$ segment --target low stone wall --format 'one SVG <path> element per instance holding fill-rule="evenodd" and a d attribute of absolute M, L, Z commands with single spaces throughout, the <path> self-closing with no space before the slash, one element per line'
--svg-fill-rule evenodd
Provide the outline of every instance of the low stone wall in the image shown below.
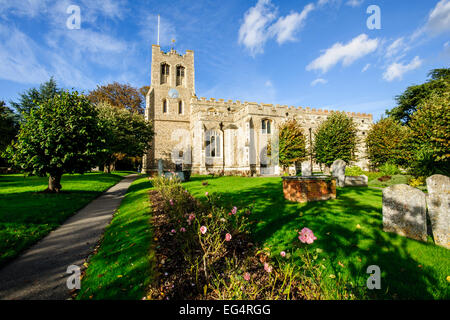
<path fill-rule="evenodd" d="M 321 176 L 299 177 L 282 177 L 283 181 L 283 191 L 285 199 L 296 202 L 301 202 L 316 201 L 334 199 L 336 198 L 336 179 L 328 176 Z"/>

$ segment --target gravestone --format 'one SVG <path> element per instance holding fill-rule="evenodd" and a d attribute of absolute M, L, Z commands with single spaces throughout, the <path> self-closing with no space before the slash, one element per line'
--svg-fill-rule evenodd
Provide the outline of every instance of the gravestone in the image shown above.
<path fill-rule="evenodd" d="M 302 176 L 312 176 L 312 172 L 311 163 L 310 161 L 303 161 L 301 164 L 301 170 Z"/>
<path fill-rule="evenodd" d="M 426 180 L 428 194 L 426 198 L 427 202 L 428 212 L 430 219 L 432 232 L 435 243 L 446 248 L 450 249 L 450 240 L 449 236 L 450 228 L 450 178 L 446 176 L 437 174 L 429 177 Z"/>
<path fill-rule="evenodd" d="M 335 177 L 336 177 L 338 187 L 344 187 L 345 185 L 345 174 L 346 162 L 340 159 L 338 159 L 334 161 L 331 167 L 332 176 Z"/>
<path fill-rule="evenodd" d="M 345 186 L 354 186 L 367 187 L 368 185 L 368 177 L 365 175 L 362 175 L 358 176 L 345 176 Z"/>
<path fill-rule="evenodd" d="M 164 160 L 160 159 L 158 161 L 158 175 L 161 176 L 163 175 L 163 161 Z"/>
<path fill-rule="evenodd" d="M 383 230 L 387 232 L 393 232 L 403 236 L 422 241 L 427 241 L 426 210 L 426 198 L 423 192 L 408 185 L 404 184 L 399 184 L 383 189 L 382 211 L 383 219 Z"/>

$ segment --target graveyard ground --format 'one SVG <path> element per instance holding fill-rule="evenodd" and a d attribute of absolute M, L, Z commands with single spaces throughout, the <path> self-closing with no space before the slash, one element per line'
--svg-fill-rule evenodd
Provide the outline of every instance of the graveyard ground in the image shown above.
<path fill-rule="evenodd" d="M 220 201 L 225 208 L 255 206 L 251 215 L 253 221 L 252 234 L 259 247 L 269 247 L 272 253 L 278 256 L 281 251 L 289 252 L 298 242 L 298 231 L 305 227 L 311 228 L 318 239 L 308 248 L 317 255 L 316 262 L 323 265 L 322 285 L 328 299 L 345 299 L 346 297 L 340 288 L 344 285 L 361 299 L 450 299 L 447 278 L 450 274 L 450 250 L 434 245 L 431 238 L 425 243 L 382 231 L 382 198 L 380 189 L 370 188 L 338 188 L 338 199 L 302 204 L 289 202 L 283 199 L 281 178 L 257 178 L 193 176 L 190 182 L 183 183 L 184 187 L 197 198 L 205 198 L 205 192 L 220 194 Z M 149 220 L 150 212 L 148 192 L 151 188 L 150 183 L 143 178 L 133 184 L 106 233 L 98 252 L 91 260 L 78 297 L 82 299 L 138 299 L 143 296 L 144 288 L 153 277 L 151 243 L 153 238 Z M 381 270 L 381 290 L 367 290 L 366 283 L 368 276 L 366 270 L 369 265 L 378 265 Z"/>
<path fill-rule="evenodd" d="M 0 267 L 49 233 L 64 222 L 67 218 L 90 202 L 104 191 L 118 182 L 130 172 L 114 172 L 113 174 L 95 173 L 67 175 L 63 175 L 61 183 L 63 188 L 61 193 L 57 194 L 41 193 L 47 188 L 48 178 L 35 176 L 29 177 L 19 174 L 0 175 Z"/>

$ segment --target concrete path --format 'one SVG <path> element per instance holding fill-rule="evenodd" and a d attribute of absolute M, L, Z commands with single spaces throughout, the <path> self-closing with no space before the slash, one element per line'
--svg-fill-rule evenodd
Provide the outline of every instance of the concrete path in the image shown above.
<path fill-rule="evenodd" d="M 34 299 L 62 300 L 70 297 L 66 282 L 68 276 L 66 272 L 68 266 L 73 265 L 81 266 L 97 244 L 105 229 L 112 219 L 113 214 L 119 206 L 130 184 L 136 179 L 138 175 L 129 175 L 67 220 L 65 223 L 27 250 L 17 258 L 0 270 L 0 299 Z"/>

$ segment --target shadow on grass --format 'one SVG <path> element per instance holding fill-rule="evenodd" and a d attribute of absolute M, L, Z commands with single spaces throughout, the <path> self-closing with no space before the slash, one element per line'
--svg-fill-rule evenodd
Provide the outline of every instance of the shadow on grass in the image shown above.
<path fill-rule="evenodd" d="M 78 294 L 77 299 L 113 299 L 118 300 L 139 299 L 143 297 L 153 275 L 153 253 L 150 248 L 153 231 L 150 225 L 150 208 L 148 190 L 152 186 L 146 177 L 135 181 L 130 187 L 111 223 L 107 228 L 98 251 L 92 258 L 82 283 L 81 290 Z"/>
<path fill-rule="evenodd" d="M 445 278 L 448 274 L 450 257 L 449 251 L 429 243 L 424 243 L 389 233 L 383 232 L 381 208 L 382 200 L 380 190 L 358 187 L 338 189 L 337 199 L 302 204 L 286 201 L 283 196 L 281 180 L 274 180 L 250 187 L 244 187 L 238 190 L 224 187 L 224 191 L 220 193 L 220 200 L 225 207 L 237 206 L 242 207 L 254 204 L 252 232 L 254 239 L 259 245 L 270 246 L 273 253 L 277 254 L 281 251 L 299 247 L 298 233 L 304 226 L 313 230 L 318 239 L 315 243 L 309 246 L 310 250 L 323 249 L 318 259 L 326 266 L 328 274 L 333 274 L 345 282 L 351 282 L 365 295 L 359 298 L 434 299 L 432 298 L 449 299 L 448 284 Z M 368 265 L 377 265 L 381 268 L 382 290 L 366 290 L 366 281 L 369 276 L 366 272 Z M 197 180 L 211 180 L 205 177 Z M 336 280 L 326 279 L 328 283 Z"/>

